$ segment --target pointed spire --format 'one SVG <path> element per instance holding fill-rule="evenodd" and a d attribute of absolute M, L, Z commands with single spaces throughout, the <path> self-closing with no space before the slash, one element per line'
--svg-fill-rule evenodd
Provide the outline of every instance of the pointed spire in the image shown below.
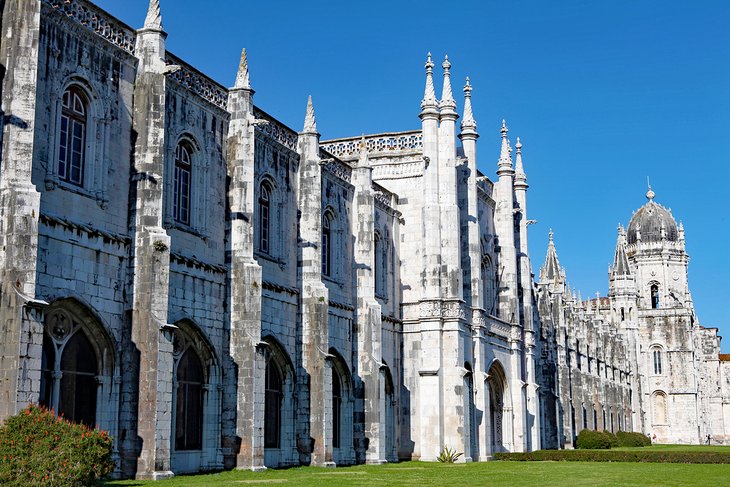
<path fill-rule="evenodd" d="M 468 75 L 466 78 L 466 83 L 463 89 L 465 98 L 464 103 L 464 117 L 461 123 L 461 127 L 462 133 L 476 134 L 477 125 L 473 115 L 473 112 L 471 98 L 472 87 Z"/>
<path fill-rule="evenodd" d="M 450 79 L 450 72 L 451 64 L 448 59 L 447 54 L 442 64 L 444 79 L 441 101 L 440 102 L 441 112 L 443 116 L 445 111 L 448 114 L 455 114 L 456 103 L 453 96 Z"/>
<path fill-rule="evenodd" d="M 304 124 L 303 133 L 312 134 L 318 134 L 317 130 L 316 123 L 315 115 L 311 95 L 309 95 L 308 100 L 305 119 Z"/>
<path fill-rule="evenodd" d="M 160 4 L 159 0 L 150 0 L 147 15 L 144 24 L 145 29 L 157 30 L 162 31 L 162 18 L 161 13 Z"/>
<path fill-rule="evenodd" d="M 240 60 L 239 67 L 234 87 L 236 89 L 251 89 L 248 66 L 247 55 L 246 50 L 247 49 L 243 48 Z"/>
<path fill-rule="evenodd" d="M 618 236 L 611 274 L 611 278 L 625 277 L 629 277 L 632 275 L 630 266 L 626 251 L 626 235 L 623 226 L 619 225 L 618 230 Z"/>
<path fill-rule="evenodd" d="M 516 187 L 527 188 L 526 182 L 527 178 L 524 170 L 521 150 L 522 146 L 519 136 L 517 139 L 515 146 L 516 151 L 515 162 L 515 173 Z"/>
<path fill-rule="evenodd" d="M 366 147 L 366 141 L 365 136 L 366 135 L 362 134 L 360 144 L 359 146 L 360 150 L 358 164 L 358 166 L 363 167 L 367 167 L 369 164 L 368 151 Z"/>
<path fill-rule="evenodd" d="M 543 283 L 559 282 L 561 279 L 561 270 L 553 238 L 553 232 L 550 228 L 549 235 L 549 240 L 545 263 L 541 269 L 540 274 L 540 281 Z"/>
<path fill-rule="evenodd" d="M 422 114 L 429 110 L 434 112 L 438 107 L 433 82 L 433 70 L 434 64 L 431 58 L 431 53 L 429 52 L 427 56 L 427 60 L 425 64 L 426 74 L 426 84 L 424 97 L 421 103 Z"/>
<path fill-rule="evenodd" d="M 499 176 L 503 173 L 508 173 L 512 171 L 512 165 L 511 150 L 510 143 L 507 137 L 508 130 L 505 119 L 502 122 L 502 126 L 500 130 L 502 138 L 502 141 L 500 157 L 498 163 L 498 170 L 497 172 Z"/>

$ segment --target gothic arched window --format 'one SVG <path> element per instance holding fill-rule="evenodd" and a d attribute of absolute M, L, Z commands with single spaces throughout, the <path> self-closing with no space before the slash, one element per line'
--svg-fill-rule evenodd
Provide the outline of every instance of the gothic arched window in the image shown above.
<path fill-rule="evenodd" d="M 333 448 L 340 448 L 341 430 L 342 400 L 342 385 L 340 376 L 336 368 L 332 368 L 332 434 Z"/>
<path fill-rule="evenodd" d="M 481 277 L 483 285 L 483 302 L 482 304 L 485 310 L 489 314 L 494 314 L 494 306 L 495 300 L 494 283 L 492 265 L 490 260 L 486 255 L 482 257 L 481 268 Z"/>
<path fill-rule="evenodd" d="M 652 347 L 652 357 L 653 371 L 655 375 L 662 375 L 663 364 L 662 363 L 662 349 L 659 347 Z"/>
<path fill-rule="evenodd" d="M 260 187 L 258 203 L 258 227 L 259 225 L 258 243 L 259 251 L 266 254 L 270 253 L 271 217 L 271 209 L 272 187 L 268 182 L 263 182 Z"/>
<path fill-rule="evenodd" d="M 651 305 L 652 309 L 657 309 L 660 307 L 659 302 L 659 286 L 657 283 L 653 283 L 650 288 L 651 300 Z"/>
<path fill-rule="evenodd" d="M 54 409 L 57 413 L 72 421 L 92 427 L 97 426 L 97 399 L 99 386 L 104 387 L 102 377 L 109 375 L 111 362 L 107 360 L 103 367 L 98 350 L 110 350 L 110 345 L 98 342 L 102 336 L 99 330 L 92 330 L 93 326 L 87 319 L 82 326 L 82 320 L 64 310 L 58 309 L 47 313 L 42 347 L 41 366 L 41 378 L 39 404 Z"/>
<path fill-rule="evenodd" d="M 322 274 L 328 277 L 332 277 L 332 229 L 334 217 L 332 211 L 326 211 L 323 216 L 322 221 L 322 246 L 321 250 L 322 270 Z"/>
<path fill-rule="evenodd" d="M 85 159 L 86 155 L 86 137 L 88 117 L 88 99 L 79 87 L 71 86 L 65 90 L 62 99 L 62 105 L 60 125 L 58 161 L 58 176 L 60 180 L 79 186 L 83 186 L 84 182 Z"/>
<path fill-rule="evenodd" d="M 266 365 L 265 386 L 265 410 L 264 433 L 264 448 L 279 448 L 280 444 L 281 430 L 281 411 L 283 392 L 283 384 L 282 375 L 279 368 L 273 360 L 269 360 Z"/>
<path fill-rule="evenodd" d="M 177 392 L 175 426 L 175 450 L 198 450 L 202 448 L 203 416 L 203 392 L 204 376 L 202 364 L 197 354 L 192 347 L 188 347 L 179 360 L 177 368 Z"/>
<path fill-rule="evenodd" d="M 175 222 L 190 225 L 191 201 L 192 156 L 193 152 L 192 146 L 186 141 L 182 141 L 177 144 L 175 155 L 174 173 L 173 184 L 173 217 Z"/>

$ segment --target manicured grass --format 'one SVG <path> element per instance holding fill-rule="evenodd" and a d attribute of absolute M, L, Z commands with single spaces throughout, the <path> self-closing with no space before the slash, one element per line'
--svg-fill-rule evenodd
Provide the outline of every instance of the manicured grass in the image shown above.
<path fill-rule="evenodd" d="M 270 470 L 263 472 L 235 471 L 193 476 L 182 476 L 159 482 L 124 481 L 108 483 L 117 486 L 132 486 L 153 485 L 161 487 L 186 486 L 201 487 L 257 485 L 326 486 L 354 485 L 359 486 L 377 486 L 422 485 L 463 487 L 470 486 L 677 486 L 704 485 L 727 485 L 730 480 L 730 465 L 659 464 L 629 463 L 539 462 L 493 462 L 450 465 L 421 462 L 408 462 L 379 466 L 360 466 L 329 469 L 306 467 L 283 470 Z"/>
<path fill-rule="evenodd" d="M 632 451 L 642 450 L 649 451 L 676 451 L 699 452 L 711 452 L 724 453 L 730 455 L 730 446 L 709 445 L 657 445 L 655 444 L 650 446 L 638 448 L 634 447 L 619 447 L 611 448 L 611 450 Z"/>

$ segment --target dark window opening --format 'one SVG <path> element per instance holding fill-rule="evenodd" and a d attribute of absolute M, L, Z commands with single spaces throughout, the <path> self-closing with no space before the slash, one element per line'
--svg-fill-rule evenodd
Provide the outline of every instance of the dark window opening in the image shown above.
<path fill-rule="evenodd" d="M 270 253 L 270 222 L 271 200 L 271 188 L 268 183 L 263 183 L 260 188 L 260 193 L 258 202 L 259 206 L 259 250 L 264 253 Z"/>
<path fill-rule="evenodd" d="M 341 438 L 341 412 L 342 404 L 341 381 L 339 373 L 333 368 L 332 371 L 332 434 L 333 448 L 340 448 Z"/>
<path fill-rule="evenodd" d="M 331 226 L 333 217 L 331 213 L 327 212 L 324 216 L 322 222 L 322 243 L 321 256 L 322 274 L 329 277 L 331 276 L 332 266 L 332 230 Z"/>
<path fill-rule="evenodd" d="M 652 284 L 651 287 L 651 305 L 652 309 L 657 309 L 660 307 L 659 304 L 659 286 L 656 284 Z"/>
<path fill-rule="evenodd" d="M 281 424 L 281 409 L 283 394 L 283 388 L 282 377 L 278 367 L 272 360 L 269 360 L 266 367 L 265 386 L 265 412 L 264 435 L 264 448 L 280 448 Z"/>
<path fill-rule="evenodd" d="M 175 445 L 175 450 L 198 450 L 202 448 L 203 412 L 203 385 L 204 381 L 203 368 L 200 360 L 192 348 L 188 348 L 182 356 L 178 364 L 177 375 L 178 387 L 177 391 Z"/>
<path fill-rule="evenodd" d="M 182 142 L 176 146 L 173 188 L 173 217 L 176 222 L 188 225 L 190 224 L 191 194 L 192 154 L 192 150 L 189 144 Z"/>
<path fill-rule="evenodd" d="M 96 355 L 91 344 L 83 331 L 80 330 L 73 335 L 65 346 L 61 357 L 60 370 L 62 374 L 60 383 L 58 409 L 58 413 L 72 421 L 92 427 L 96 426 L 96 410 L 97 388 L 96 376 L 98 372 Z"/>
<path fill-rule="evenodd" d="M 61 180 L 79 186 L 83 186 L 84 180 L 85 153 L 87 122 L 87 107 L 86 98 L 78 87 L 70 87 L 63 93 L 61 120 L 59 139 L 58 177 Z"/>

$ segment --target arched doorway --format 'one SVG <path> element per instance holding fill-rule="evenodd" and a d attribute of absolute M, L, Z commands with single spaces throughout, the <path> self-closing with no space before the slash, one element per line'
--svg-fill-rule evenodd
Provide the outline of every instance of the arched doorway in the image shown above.
<path fill-rule="evenodd" d="M 469 447 L 468 456 L 477 461 L 479 455 L 478 448 L 478 432 L 476 414 L 476 410 L 474 398 L 474 385 L 472 367 L 466 362 L 464 366 L 467 371 L 464 377 L 465 392 L 464 403 L 466 429 L 469 435 L 468 441 Z"/>
<path fill-rule="evenodd" d="M 265 373 L 264 430 L 264 464 L 268 467 L 284 467 L 299 464 L 299 457 L 295 443 L 295 416 L 297 407 L 294 395 L 294 368 L 284 347 L 270 334 L 262 339 L 268 346 L 265 353 L 266 362 Z"/>
<path fill-rule="evenodd" d="M 489 413 L 491 437 L 491 448 L 493 453 L 498 452 L 505 451 L 504 421 L 505 411 L 505 387 L 506 383 L 504 371 L 501 365 L 496 361 L 491 367 L 488 374 L 488 383 L 490 396 Z"/>
<path fill-rule="evenodd" d="M 385 454 L 385 459 L 389 461 L 397 461 L 396 440 L 396 418 L 395 411 L 396 407 L 394 386 L 391 374 L 388 367 L 384 366 L 383 370 L 384 380 L 384 424 L 385 428 L 384 437 L 385 444 L 384 448 Z"/>

